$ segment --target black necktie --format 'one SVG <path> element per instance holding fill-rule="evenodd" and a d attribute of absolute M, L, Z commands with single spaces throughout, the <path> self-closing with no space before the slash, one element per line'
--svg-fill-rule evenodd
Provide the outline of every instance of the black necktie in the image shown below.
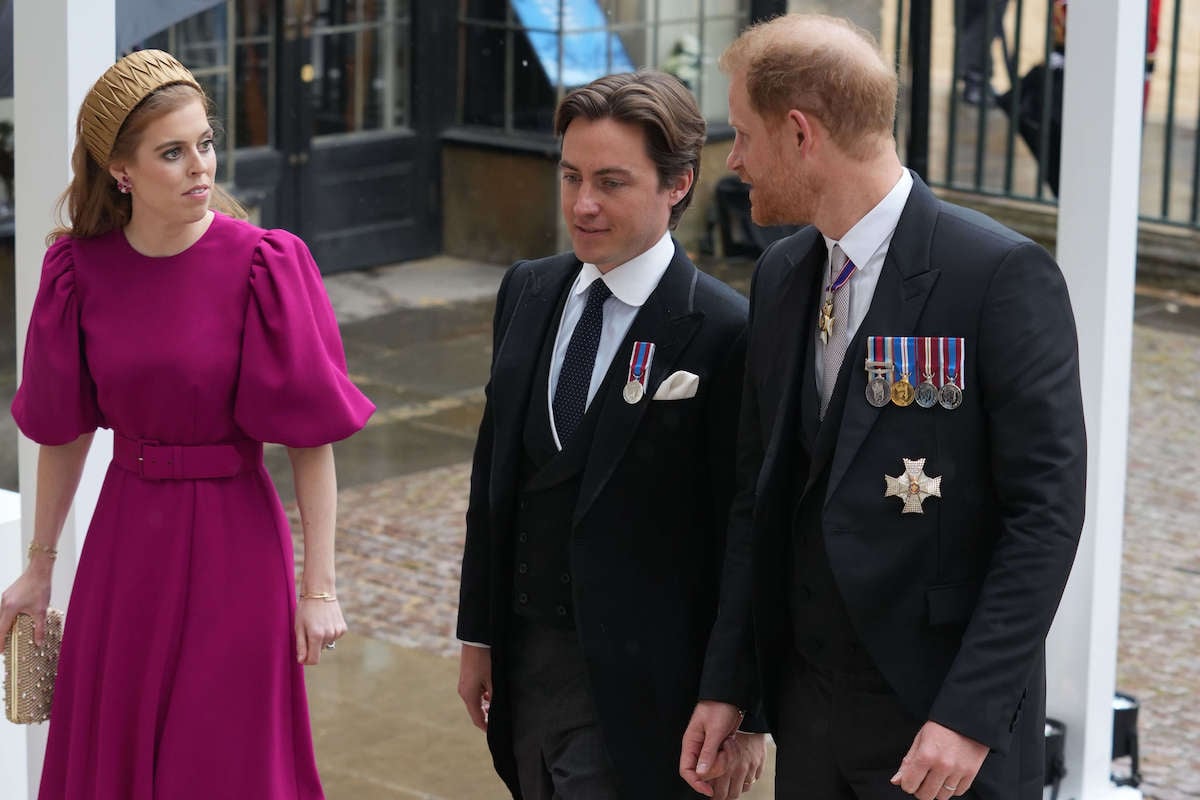
<path fill-rule="evenodd" d="M 564 448 L 576 430 L 584 415 L 597 351 L 601 337 L 604 301 L 613 294 L 602 279 L 595 279 L 590 287 L 585 307 L 573 331 L 560 369 L 553 401 L 554 420 L 560 443 Z"/>

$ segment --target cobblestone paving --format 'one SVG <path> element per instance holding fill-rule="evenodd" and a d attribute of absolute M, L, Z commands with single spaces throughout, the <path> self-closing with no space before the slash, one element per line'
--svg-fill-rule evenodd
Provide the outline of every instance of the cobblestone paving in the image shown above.
<path fill-rule="evenodd" d="M 1188 333 L 1140 324 L 1135 327 L 1126 536 L 1122 592 L 1118 687 L 1139 698 L 1143 789 L 1152 800 L 1191 800 L 1200 796 L 1200 550 L 1195 532 L 1200 503 L 1200 429 L 1195 425 L 1200 406 L 1200 328 Z M 339 495 L 339 581 L 349 623 L 360 634 L 449 656 L 458 651 L 453 636 L 469 465 L 462 463 L 347 489 Z"/>
<path fill-rule="evenodd" d="M 1139 727 L 1145 795 L 1156 800 L 1200 799 L 1200 539 L 1196 536 L 1200 515 L 1200 384 L 1200 335 L 1136 325 L 1128 464 L 1128 476 L 1117 687 L 1140 700 Z"/>
<path fill-rule="evenodd" d="M 339 595 L 347 621 L 356 634 L 445 655 L 456 655 L 459 648 L 454 634 L 470 465 L 465 463 L 393 478 L 339 492 L 337 550 L 338 554 Z M 293 531 L 300 530 L 298 515 L 293 507 L 289 509 Z M 302 558 L 302 542 L 296 542 L 298 568 Z"/>

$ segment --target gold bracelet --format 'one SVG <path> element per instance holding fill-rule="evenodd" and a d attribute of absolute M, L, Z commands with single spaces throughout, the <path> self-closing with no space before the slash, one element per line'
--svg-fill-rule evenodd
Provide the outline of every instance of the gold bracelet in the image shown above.
<path fill-rule="evenodd" d="M 299 600 L 320 600 L 324 602 L 333 602 L 337 600 L 336 596 L 334 594 L 323 592 L 312 593 L 304 592 L 299 593 Z"/>
<path fill-rule="evenodd" d="M 56 560 L 58 552 L 56 548 L 41 544 L 35 541 L 31 541 L 28 547 L 28 556 L 31 561 L 35 554 L 41 553 L 47 556 L 52 560 Z"/>

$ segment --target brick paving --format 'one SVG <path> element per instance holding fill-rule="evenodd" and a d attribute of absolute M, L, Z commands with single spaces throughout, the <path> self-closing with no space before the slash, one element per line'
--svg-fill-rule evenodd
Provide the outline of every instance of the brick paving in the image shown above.
<path fill-rule="evenodd" d="M 1140 700 L 1139 725 L 1145 795 L 1156 800 L 1200 799 L 1200 542 L 1195 534 L 1200 515 L 1200 428 L 1196 423 L 1200 408 L 1200 328 L 1168 330 L 1135 325 L 1130 424 L 1118 668 L 1118 687 Z"/>
<path fill-rule="evenodd" d="M 1169 329 L 1152 321 L 1135 326 L 1125 556 L 1123 566 L 1118 686 L 1141 702 L 1140 730 L 1145 797 L 1155 800 L 1189 800 L 1200 797 L 1200 565 L 1200 544 L 1194 534 L 1200 501 L 1200 430 L 1194 422 L 1200 410 L 1200 324 Z M 441 655 L 457 653 L 453 630 L 470 464 L 460 463 L 348 488 L 339 494 L 339 580 L 348 620 L 357 633 Z M 1157 304 L 1150 312 L 1170 318 L 1165 304 Z"/>

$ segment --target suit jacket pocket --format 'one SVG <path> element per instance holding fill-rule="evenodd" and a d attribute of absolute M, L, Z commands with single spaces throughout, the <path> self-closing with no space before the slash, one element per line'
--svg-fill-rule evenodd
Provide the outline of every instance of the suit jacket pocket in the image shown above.
<path fill-rule="evenodd" d="M 973 610 L 978 590 L 977 584 L 969 582 L 964 582 L 931 587 L 926 591 L 928 620 L 931 626 L 949 625 L 965 623 Z"/>

